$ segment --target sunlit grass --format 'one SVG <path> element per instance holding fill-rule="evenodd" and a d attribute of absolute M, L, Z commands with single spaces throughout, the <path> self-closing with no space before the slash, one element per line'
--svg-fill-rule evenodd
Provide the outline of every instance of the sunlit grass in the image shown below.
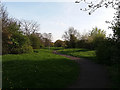
<path fill-rule="evenodd" d="M 90 50 L 79 48 L 81 49 L 67 49 L 59 50 L 60 53 L 70 55 L 72 56 L 84 58 L 95 59 L 96 55 L 94 50 Z"/>

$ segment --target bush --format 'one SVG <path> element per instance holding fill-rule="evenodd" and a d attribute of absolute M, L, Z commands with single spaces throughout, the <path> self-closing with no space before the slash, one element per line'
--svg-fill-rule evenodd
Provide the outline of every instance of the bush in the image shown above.
<path fill-rule="evenodd" d="M 78 48 L 82 48 L 91 49 L 92 51 L 93 47 L 92 43 L 87 41 L 88 40 L 78 40 L 76 44 L 77 49 Z"/>
<path fill-rule="evenodd" d="M 110 47 L 105 46 L 107 45 L 102 44 L 98 46 L 96 50 L 97 61 L 100 63 L 106 64 L 110 65 L 112 63 L 111 60 L 111 55 L 112 53 Z"/>
<path fill-rule="evenodd" d="M 39 37 L 34 34 L 31 34 L 29 37 L 31 44 L 31 45 L 33 48 L 34 49 L 39 49 L 44 46 L 42 45 L 44 44 L 39 43 L 41 42 Z"/>
<path fill-rule="evenodd" d="M 13 48 L 11 52 L 12 54 L 16 54 L 29 53 L 33 52 L 33 48 L 29 45 L 24 45 L 20 48 Z"/>
<path fill-rule="evenodd" d="M 11 54 L 19 54 L 29 52 L 31 51 L 32 53 L 32 47 L 30 46 L 30 42 L 28 37 L 23 35 L 20 33 L 13 33 L 11 39 L 12 43 L 13 44 L 9 45 L 9 49 Z"/>
<path fill-rule="evenodd" d="M 5 26 L 3 22 L 2 27 L 4 26 L 4 28 L 2 30 L 2 54 L 17 54 L 31 51 L 33 49 L 30 50 L 26 48 L 31 48 L 29 47 L 30 43 L 30 42 L 27 36 L 23 35 L 23 34 L 20 30 L 20 26 L 17 20 L 15 20 L 11 18 L 12 19 L 7 19 L 7 24 L 6 22 L 7 26 L 6 24 Z M 25 50 L 29 50 L 30 51 L 25 51 Z M 24 49 L 23 51 L 23 46 L 24 48 Z M 26 47 L 24 47 L 25 46 L 26 44 Z"/>
<path fill-rule="evenodd" d="M 22 50 L 21 48 L 22 53 L 29 53 L 33 52 L 33 50 L 32 46 L 28 45 L 30 46 L 27 45 L 22 46 Z"/>
<path fill-rule="evenodd" d="M 54 44 L 55 47 L 64 47 L 65 46 L 65 42 L 61 40 L 56 40 L 56 42 Z"/>
<path fill-rule="evenodd" d="M 2 30 L 2 54 L 6 54 L 10 53 L 9 46 L 11 44 L 12 44 L 10 40 L 11 36 L 11 35 L 8 31 L 4 30 L 3 32 Z"/>
<path fill-rule="evenodd" d="M 8 46 L 9 45 L 2 45 L 2 54 L 8 54 L 9 53 Z M 3 43 L 2 42 L 2 44 L 3 44 Z"/>
<path fill-rule="evenodd" d="M 103 63 L 109 65 L 120 63 L 120 55 L 119 50 L 120 50 L 118 46 L 116 41 L 113 39 L 108 38 L 108 39 L 103 40 L 105 41 L 101 41 L 101 42 L 96 49 L 96 53 L 97 59 L 99 63 Z"/>

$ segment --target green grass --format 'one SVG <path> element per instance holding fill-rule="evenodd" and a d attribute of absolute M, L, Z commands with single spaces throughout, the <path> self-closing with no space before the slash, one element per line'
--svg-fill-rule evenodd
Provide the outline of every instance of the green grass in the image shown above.
<path fill-rule="evenodd" d="M 50 50 L 60 50 L 64 49 L 64 47 L 50 47 Z M 49 51 L 49 47 L 45 47 L 44 49 L 48 49 Z"/>
<path fill-rule="evenodd" d="M 75 49 L 66 49 L 58 50 L 60 53 L 73 56 L 82 58 L 95 59 L 96 58 L 95 51 L 93 50 L 84 49 L 80 48 L 79 49 L 77 48 Z"/>
<path fill-rule="evenodd" d="M 2 59 L 3 59 L 2 67 L 3 73 L 2 82 L 3 88 L 63 88 L 68 86 L 76 80 L 78 76 L 79 73 L 78 66 L 79 68 L 78 64 L 71 60 L 62 56 L 56 55 L 51 53 L 52 51 L 51 49 L 50 51 L 43 49 L 39 49 L 41 50 L 35 50 L 35 52 L 33 53 L 27 54 L 9 55 L 3 55 Z"/>

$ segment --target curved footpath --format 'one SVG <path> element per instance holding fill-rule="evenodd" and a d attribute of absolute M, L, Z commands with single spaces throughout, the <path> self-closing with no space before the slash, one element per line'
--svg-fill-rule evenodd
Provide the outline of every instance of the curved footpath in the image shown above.
<path fill-rule="evenodd" d="M 55 51 L 52 53 L 57 54 L 63 56 L 64 56 L 71 59 L 72 60 L 74 60 L 80 64 L 80 73 L 77 81 L 69 87 L 67 88 L 110 88 L 111 86 L 112 85 L 110 80 L 109 80 L 106 68 L 102 65 L 94 63 L 95 62 L 92 62 L 89 60 L 81 58 L 79 58 L 67 55 L 60 54 Z"/>

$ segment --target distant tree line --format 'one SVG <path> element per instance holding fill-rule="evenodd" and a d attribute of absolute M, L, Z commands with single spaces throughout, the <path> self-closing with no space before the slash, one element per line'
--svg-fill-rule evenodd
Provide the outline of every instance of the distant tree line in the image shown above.
<path fill-rule="evenodd" d="M 106 34 L 105 36 L 105 31 L 97 28 L 98 27 L 93 28 L 93 30 L 88 33 L 87 33 L 84 35 L 80 35 L 80 33 L 72 27 L 70 27 L 69 30 L 64 32 L 63 37 L 64 40 L 66 45 L 65 47 L 68 48 L 82 48 L 95 49 L 98 45 L 101 40 L 105 38 Z"/>

